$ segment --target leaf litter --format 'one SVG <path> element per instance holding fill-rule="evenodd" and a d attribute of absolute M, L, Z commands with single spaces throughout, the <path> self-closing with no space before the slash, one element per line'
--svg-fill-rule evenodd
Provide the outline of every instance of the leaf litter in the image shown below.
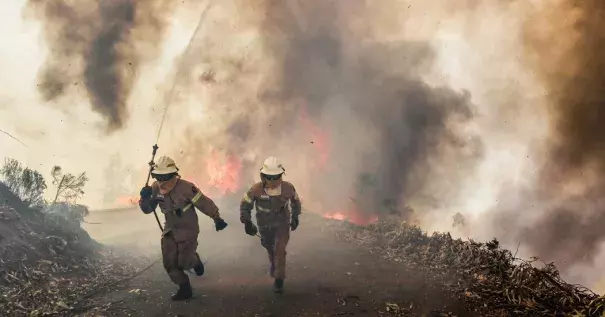
<path fill-rule="evenodd" d="M 564 316 L 587 317 L 605 317 L 605 296 L 600 296 L 583 286 L 570 284 L 563 281 L 554 263 L 543 263 L 537 257 L 526 260 L 518 258 L 510 251 L 500 247 L 499 241 L 495 239 L 482 243 L 471 240 L 453 239 L 449 233 L 435 233 L 428 235 L 417 226 L 395 220 L 389 219 L 365 226 L 359 226 L 348 222 L 330 221 L 332 226 L 340 226 L 339 237 L 369 248 L 372 253 L 380 254 L 383 258 L 404 264 L 409 268 L 423 272 L 429 278 L 437 280 L 450 291 L 477 311 L 481 311 L 483 316 Z M 388 314 L 398 316 L 410 316 L 411 311 L 405 304 L 386 303 L 385 310 Z"/>
<path fill-rule="evenodd" d="M 0 311 L 3 316 L 69 316 L 91 293 L 131 276 L 143 266 L 149 262 L 148 258 L 133 255 L 98 244 L 80 227 L 67 226 L 55 220 L 49 221 L 45 214 L 29 210 L 25 213 L 19 213 L 13 208 L 7 205 L 0 205 L 0 270 Z"/>

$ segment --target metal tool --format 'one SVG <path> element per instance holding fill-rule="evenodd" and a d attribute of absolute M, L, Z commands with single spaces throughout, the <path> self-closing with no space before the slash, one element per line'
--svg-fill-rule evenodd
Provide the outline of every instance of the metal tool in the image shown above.
<path fill-rule="evenodd" d="M 157 152 L 158 147 L 156 143 L 153 147 L 152 155 L 151 159 L 149 163 L 149 170 L 145 186 L 149 186 L 149 183 L 151 175 L 154 165 L 154 159 Z M 164 230 L 162 226 L 158 216 L 155 209 L 154 208 L 153 213 L 160 229 L 163 233 Z"/>

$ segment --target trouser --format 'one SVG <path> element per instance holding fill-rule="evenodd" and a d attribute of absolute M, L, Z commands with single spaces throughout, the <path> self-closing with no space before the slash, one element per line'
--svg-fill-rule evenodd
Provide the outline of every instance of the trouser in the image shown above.
<path fill-rule="evenodd" d="M 267 250 L 270 263 L 275 266 L 275 278 L 284 279 L 286 271 L 286 249 L 290 236 L 290 230 L 289 223 L 272 226 L 259 226 L 259 231 L 261 238 L 261 245 Z"/>
<path fill-rule="evenodd" d="M 174 237 L 172 233 L 169 233 L 161 238 L 161 246 L 163 261 L 163 265 L 173 283 L 180 285 L 185 284 L 189 282 L 189 278 L 183 270 L 188 270 L 193 268 L 199 264 L 198 258 L 196 255 L 197 245 L 198 247 L 197 237 L 181 241 L 177 241 Z"/>

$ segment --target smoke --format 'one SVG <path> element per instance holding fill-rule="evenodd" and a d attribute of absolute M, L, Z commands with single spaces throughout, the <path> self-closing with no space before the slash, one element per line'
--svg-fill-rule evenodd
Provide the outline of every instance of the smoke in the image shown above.
<path fill-rule="evenodd" d="M 217 165 L 234 166 L 228 173 L 239 194 L 258 177 L 258 169 L 264 158 L 273 154 L 284 161 L 287 179 L 297 187 L 306 209 L 323 213 L 357 211 L 373 215 L 401 212 L 409 219 L 421 219 L 426 228 L 451 229 L 451 217 L 457 210 L 473 219 L 467 237 L 499 238 L 513 248 L 520 242 L 525 254 L 557 261 L 582 283 L 599 272 L 582 274 L 584 266 L 598 260 L 603 240 L 603 135 L 603 77 L 605 65 L 602 59 L 603 27 L 597 22 L 603 11 L 597 1 L 552 0 L 548 1 L 483 3 L 476 1 L 455 2 L 389 1 L 373 4 L 363 1 L 248 1 L 232 0 L 210 8 L 204 29 L 186 58 L 177 93 L 160 140 L 160 154 L 174 156 L 184 176 L 211 191 L 209 170 Z M 47 102 L 87 95 L 95 111 L 106 117 L 109 130 L 123 129 L 114 140 L 124 164 L 139 164 L 143 175 L 150 145 L 144 136 L 151 123 L 128 115 L 134 88 L 148 89 L 153 78 L 139 78 L 140 69 L 155 59 L 161 48 L 179 53 L 195 25 L 172 25 L 171 36 L 162 42 L 174 1 L 61 2 L 29 0 L 29 6 L 44 23 L 45 39 L 50 51 L 39 74 L 39 91 Z M 106 156 L 106 139 L 98 139 L 88 152 L 78 169 L 100 165 L 93 160 Z M 110 184 L 122 184 L 123 168 L 97 177 Z M 44 126 L 45 121 L 26 121 L 21 114 L 22 126 Z M 134 180 L 130 192 L 136 195 L 142 180 Z M 225 169 L 215 168 L 216 174 L 226 174 Z M 162 66 L 175 66 L 169 59 Z"/>
<path fill-rule="evenodd" d="M 602 53 L 605 48 L 605 24 L 601 21 L 605 10 L 605 4 L 600 1 L 560 1 L 552 6 L 538 18 L 527 22 L 526 37 L 529 60 L 547 87 L 548 110 L 554 123 L 550 133 L 548 160 L 541 173 L 540 200 L 551 202 L 543 216 L 533 224 L 533 229 L 523 232 L 536 252 L 546 258 L 559 260 L 564 268 L 583 262 L 591 262 L 599 255 L 605 242 L 605 204 L 603 200 L 605 193 L 605 127 L 602 123 L 605 118 L 605 58 Z M 552 38 L 558 38 L 554 44 Z"/>
<path fill-rule="evenodd" d="M 357 209 L 366 213 L 393 212 L 396 207 L 406 205 L 409 198 L 421 192 L 431 181 L 429 172 L 437 174 L 431 167 L 447 157 L 460 160 L 459 173 L 448 173 L 448 180 L 454 182 L 481 157 L 482 149 L 478 137 L 461 129 L 474 116 L 470 93 L 443 86 L 435 87 L 423 82 L 420 75 L 433 65 L 434 52 L 427 42 L 401 40 L 396 42 L 380 41 L 369 34 L 357 34 L 348 27 L 354 26 L 357 15 L 363 13 L 365 7 L 359 2 L 343 5 L 333 1 L 280 2 L 260 2 L 248 11 L 240 10 L 240 18 L 245 21 L 263 17 L 256 31 L 260 36 L 260 43 L 248 44 L 239 63 L 233 63 L 234 56 L 226 56 L 219 60 L 203 57 L 213 53 L 213 39 L 205 39 L 196 61 L 191 61 L 192 69 L 198 67 L 201 74 L 210 70 L 216 75 L 213 82 L 202 87 L 211 95 L 213 105 L 207 109 L 214 125 L 219 124 L 204 141 L 189 139 L 183 148 L 208 148 L 208 142 L 230 154 L 239 155 L 250 168 L 246 172 L 244 185 L 257 178 L 258 168 L 265 156 L 276 155 L 286 162 L 286 173 L 305 197 L 308 209 L 324 212 L 348 208 L 351 201 L 356 201 Z M 256 50 L 263 51 L 262 59 L 271 63 L 254 60 Z M 187 161 L 191 153 L 185 153 L 185 165 L 194 164 Z M 223 41 L 234 41 L 221 32 Z"/>
<path fill-rule="evenodd" d="M 80 93 L 78 88 L 81 84 L 85 87 L 87 96 L 94 110 L 106 119 L 108 131 L 113 131 L 122 127 L 128 119 L 128 110 L 127 105 L 131 91 L 137 79 L 141 63 L 155 58 L 162 39 L 164 30 L 176 1 L 172 0 L 140 1 L 132 0 L 105 1 L 29 0 L 28 7 L 39 20 L 43 21 L 46 42 L 50 50 L 38 79 L 38 88 L 45 102 L 54 101 L 73 92 Z"/>
<path fill-rule="evenodd" d="M 385 40 L 384 25 L 392 22 L 388 13 L 374 16 L 376 8 L 357 2 L 348 2 L 346 6 L 333 1 L 287 1 L 282 2 L 258 2 L 240 12 L 245 22 L 262 21 L 255 31 L 262 43 L 247 44 L 245 53 L 216 58 L 213 49 L 221 45 L 213 39 L 203 40 L 206 57 L 190 63 L 199 74 L 210 71 L 216 75 L 211 82 L 199 83 L 214 104 L 207 110 L 216 126 L 203 140 L 190 139 L 184 148 L 208 148 L 210 142 L 230 155 L 241 156 L 250 169 L 245 172 L 243 186 L 256 177 L 257 167 L 265 156 L 277 155 L 287 162 L 287 174 L 303 194 L 308 209 L 325 212 L 356 209 L 365 213 L 409 212 L 405 205 L 412 204 L 417 213 L 449 218 L 450 205 L 482 195 L 482 188 L 496 185 L 495 195 L 482 198 L 494 200 L 472 230 L 503 239 L 510 247 L 522 242 L 527 255 L 538 255 L 547 260 L 556 260 L 567 273 L 598 256 L 603 239 L 603 213 L 600 201 L 603 143 L 599 122 L 603 102 L 600 90 L 602 67 L 598 54 L 590 55 L 585 52 L 599 52 L 603 33 L 593 21 L 601 12 L 586 2 L 569 8 L 566 2 L 532 7 L 512 2 L 496 6 L 462 5 L 448 14 L 451 19 L 499 10 L 502 16 L 521 12 L 516 21 L 520 34 L 512 30 L 507 35 L 524 40 L 524 51 L 514 51 L 501 42 L 502 55 L 523 54 L 522 74 L 506 73 L 521 83 L 503 87 L 494 82 L 475 80 L 473 88 L 491 93 L 480 97 L 481 103 L 468 92 L 439 84 L 428 84 L 423 75 L 434 71 L 439 53 L 429 44 L 436 31 L 412 41 L 413 16 L 396 30 L 409 36 Z M 493 169 L 494 175 L 477 181 L 481 166 L 506 150 L 526 160 L 517 166 L 505 160 Z M 473 72 L 486 77 L 501 70 L 493 66 Z M 537 132 L 535 119 L 548 128 L 547 136 Z M 472 19 L 464 28 L 470 38 L 474 35 Z M 534 81 L 535 86 L 524 86 L 522 80 Z M 481 131 L 470 128 L 482 120 Z M 489 125 L 477 112 L 490 117 Z M 359 16 L 368 17 L 369 23 L 360 22 Z M 575 19 L 561 19 L 569 14 Z M 497 179 L 501 172 L 507 179 Z M 554 44 L 552 38 L 562 38 Z"/>

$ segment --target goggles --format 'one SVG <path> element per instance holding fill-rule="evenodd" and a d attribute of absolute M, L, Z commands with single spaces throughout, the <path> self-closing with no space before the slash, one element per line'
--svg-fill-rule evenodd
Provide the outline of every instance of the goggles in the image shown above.
<path fill-rule="evenodd" d="M 173 173 L 169 174 L 152 174 L 152 177 L 158 181 L 160 182 L 164 182 L 169 180 L 175 176 L 175 174 Z"/>
<path fill-rule="evenodd" d="M 283 174 L 274 175 L 270 175 L 262 174 L 263 178 L 266 180 L 271 181 L 275 181 L 281 179 L 282 175 Z"/>

